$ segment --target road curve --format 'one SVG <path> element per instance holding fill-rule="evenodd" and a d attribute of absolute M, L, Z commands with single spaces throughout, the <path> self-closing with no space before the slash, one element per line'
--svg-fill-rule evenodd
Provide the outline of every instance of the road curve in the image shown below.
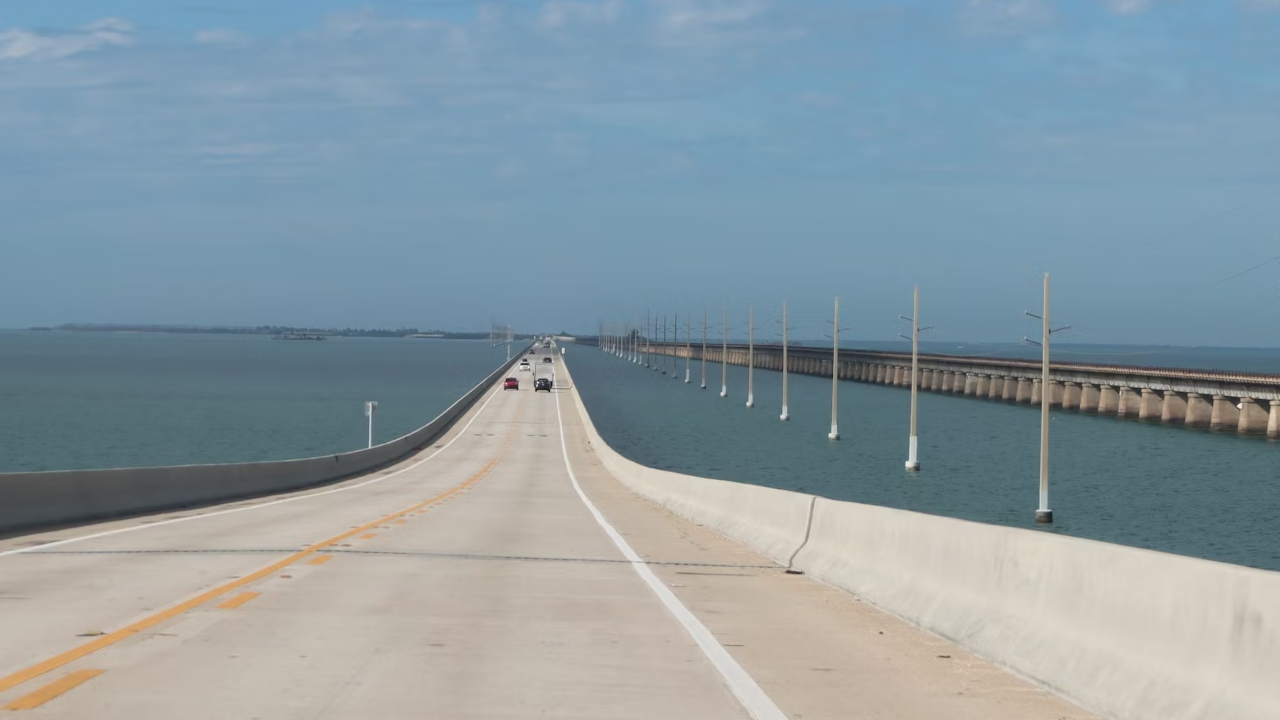
<path fill-rule="evenodd" d="M 1026 719 L 1093 717 L 953 647 L 804 577 L 786 575 L 769 561 L 628 493 L 600 469 L 578 425 L 573 392 L 535 393 L 527 376 L 520 391 L 493 390 L 441 441 L 395 467 L 324 489 L 208 508 L 15 537 L 0 542 L 0 707 L 31 718 L 265 718 L 716 718 L 851 717 Z"/>

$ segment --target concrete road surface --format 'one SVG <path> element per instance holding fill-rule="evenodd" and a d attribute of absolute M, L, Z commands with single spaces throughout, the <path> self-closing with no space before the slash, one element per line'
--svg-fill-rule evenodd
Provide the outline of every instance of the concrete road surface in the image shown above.
<path fill-rule="evenodd" d="M 829 587 L 795 576 L 748 550 L 630 494 L 600 469 L 580 430 L 571 391 L 534 392 L 529 376 L 520 391 L 493 390 L 447 436 L 418 456 L 387 470 L 319 490 L 0 540 L 0 704 L 16 717 L 122 719 L 584 718 L 688 719 L 751 718 L 947 718 L 1048 720 L 1094 716 Z"/>

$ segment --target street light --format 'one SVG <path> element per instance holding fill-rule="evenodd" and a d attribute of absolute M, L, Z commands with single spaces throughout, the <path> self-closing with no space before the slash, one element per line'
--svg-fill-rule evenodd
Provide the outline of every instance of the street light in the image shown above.
<path fill-rule="evenodd" d="M 916 285 L 913 294 L 913 315 L 910 319 L 900 315 L 902 319 L 912 321 L 912 334 L 910 338 L 902 337 L 912 341 L 911 399 L 910 416 L 909 453 L 905 466 L 908 471 L 918 471 L 920 467 L 918 459 L 917 423 L 918 405 L 918 347 L 919 335 L 921 331 L 932 329 L 932 326 L 921 328 L 919 324 L 919 291 Z"/>
<path fill-rule="evenodd" d="M 1053 513 L 1049 506 L 1049 432 L 1050 406 L 1052 402 L 1052 393 L 1050 389 L 1050 337 L 1052 333 L 1068 329 L 1072 326 L 1050 328 L 1050 284 L 1049 275 L 1046 271 L 1044 275 L 1043 300 L 1043 315 L 1037 315 L 1024 310 L 1024 315 L 1042 320 L 1042 342 L 1037 342 L 1024 336 L 1024 342 L 1042 347 L 1041 412 L 1041 428 L 1039 505 L 1034 517 L 1037 523 L 1053 523 Z"/>

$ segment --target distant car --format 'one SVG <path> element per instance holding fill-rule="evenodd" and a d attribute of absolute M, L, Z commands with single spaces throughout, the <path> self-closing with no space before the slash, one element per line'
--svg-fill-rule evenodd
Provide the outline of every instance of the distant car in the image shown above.
<path fill-rule="evenodd" d="M 535 381 L 534 391 L 544 390 L 551 393 L 553 383 L 550 378 L 540 378 Z"/>
<path fill-rule="evenodd" d="M 522 361 L 518 367 L 518 371 L 527 372 L 531 370 L 531 366 L 527 361 Z"/>
<path fill-rule="evenodd" d="M 551 363 L 553 362 L 552 358 L 549 356 L 543 358 L 543 363 Z"/>
<path fill-rule="evenodd" d="M 509 377 L 505 379 L 503 387 L 504 390 L 514 389 L 519 390 L 519 382 L 518 378 L 514 377 Z"/>

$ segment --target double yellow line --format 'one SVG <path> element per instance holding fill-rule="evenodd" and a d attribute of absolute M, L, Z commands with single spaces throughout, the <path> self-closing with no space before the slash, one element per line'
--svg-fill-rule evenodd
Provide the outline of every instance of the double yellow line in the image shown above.
<path fill-rule="evenodd" d="M 124 627 L 100 636 L 93 640 L 6 676 L 0 678 L 0 694 L 113 645 L 208 602 L 275 573 L 324 549 L 361 534 L 377 526 L 397 519 L 446 499 L 473 486 L 489 473 L 505 455 L 515 429 L 509 432 L 497 454 L 492 460 L 465 481 L 433 497 L 310 546 L 283 559 L 245 576 L 219 586 L 179 604 L 153 614 Z M 5 709 L 28 709 L 39 696 L 46 696 L 37 705 L 101 673 L 103 671 L 80 671 L 68 678 L 75 678 L 76 682 L 68 682 L 67 677 L 5 706 Z"/>

